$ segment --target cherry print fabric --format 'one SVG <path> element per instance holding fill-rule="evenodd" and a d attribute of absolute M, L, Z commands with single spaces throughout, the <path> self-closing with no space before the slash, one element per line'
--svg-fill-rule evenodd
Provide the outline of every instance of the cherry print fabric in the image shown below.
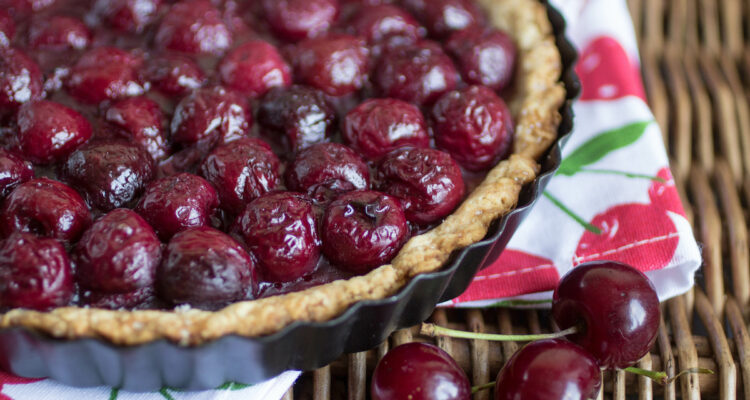
<path fill-rule="evenodd" d="M 700 265 L 700 254 L 674 186 L 659 129 L 646 103 L 638 65 L 637 47 L 625 0 L 550 0 L 566 17 L 569 37 L 580 50 L 580 61 L 577 68 L 583 87 L 582 95 L 574 107 L 576 117 L 575 130 L 565 148 L 563 165 L 505 250 L 494 264 L 479 273 L 465 293 L 444 305 L 461 306 L 488 306 L 500 304 L 529 304 L 548 298 L 560 277 L 581 262 L 608 259 L 627 262 L 644 271 L 654 282 L 661 300 L 683 293 L 692 286 L 694 273 Z M 0 371 L 0 400 L 54 399 L 89 400 L 234 400 L 244 399 L 279 400 L 300 375 L 298 371 L 289 371 L 267 382 L 249 386 L 238 383 L 227 383 L 214 390 L 199 392 L 183 392 L 167 388 L 151 393 L 129 393 L 110 388 L 71 388 L 52 381 L 19 378 Z"/>
<path fill-rule="evenodd" d="M 468 290 L 444 306 L 475 307 L 499 305 L 546 305 L 560 277 L 583 262 L 599 260 L 614 260 L 634 265 L 653 281 L 661 301 L 683 293 L 692 286 L 694 274 L 701 264 L 701 256 L 674 185 L 660 131 L 647 105 L 640 73 L 636 41 L 625 0 L 553 0 L 553 4 L 563 13 L 568 24 L 568 36 L 580 51 L 576 69 L 582 84 L 582 94 L 574 105 L 575 123 L 574 132 L 563 150 L 563 159 L 560 169 L 497 261 L 477 274 Z"/>

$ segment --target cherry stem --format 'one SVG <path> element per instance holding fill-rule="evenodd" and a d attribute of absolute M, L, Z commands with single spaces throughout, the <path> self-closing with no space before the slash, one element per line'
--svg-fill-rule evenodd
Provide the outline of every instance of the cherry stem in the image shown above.
<path fill-rule="evenodd" d="M 658 182 L 663 183 L 667 182 L 664 179 L 657 176 L 645 175 L 646 174 L 631 173 L 623 171 L 614 170 L 606 169 L 595 169 L 581 168 L 580 171 L 583 172 L 603 174 L 618 175 L 625 176 L 629 178 L 640 178 L 647 179 Z"/>
<path fill-rule="evenodd" d="M 490 389 L 491 388 L 495 386 L 496 383 L 497 382 L 493 381 L 482 385 L 474 386 L 471 389 L 471 393 L 474 394 L 482 390 Z"/>
<path fill-rule="evenodd" d="M 429 323 L 422 323 L 420 331 L 421 334 L 431 337 L 443 336 L 448 337 L 468 339 L 475 339 L 493 341 L 531 341 L 545 339 L 551 339 L 563 337 L 567 335 L 576 333 L 580 330 L 575 326 L 558 332 L 546 334 L 517 335 L 509 334 L 492 334 L 475 332 L 471 332 L 456 330 L 439 326 Z"/>
<path fill-rule="evenodd" d="M 601 229 L 587 222 L 581 217 L 574 212 L 566 206 L 558 199 L 547 191 L 544 191 L 543 194 L 546 197 L 556 206 L 567 215 L 582 226 L 586 230 L 598 235 L 602 233 Z"/>
<path fill-rule="evenodd" d="M 663 371 L 653 371 L 631 366 L 624 369 L 626 371 L 638 375 L 644 376 L 660 384 L 665 385 L 671 383 L 683 375 L 691 373 L 706 374 L 713 374 L 713 370 L 702 368 L 690 368 L 682 371 L 672 377 L 668 377 L 667 373 Z"/>

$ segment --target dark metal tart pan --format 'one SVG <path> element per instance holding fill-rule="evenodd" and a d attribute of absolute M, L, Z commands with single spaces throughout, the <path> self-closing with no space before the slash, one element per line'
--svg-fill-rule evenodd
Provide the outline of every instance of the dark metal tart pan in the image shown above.
<path fill-rule="evenodd" d="M 573 68 L 577 52 L 564 36 L 565 21 L 555 9 L 547 5 L 548 14 L 563 61 L 562 81 L 565 86 L 567 99 L 561 109 L 562 119 L 558 129 L 558 138 L 543 159 L 541 174 L 521 192 L 517 208 L 493 224 L 485 239 L 455 253 L 448 264 L 439 271 L 417 276 L 396 294 L 387 298 L 357 303 L 337 318 L 321 323 L 298 322 L 291 325 L 272 335 L 255 338 L 228 336 L 196 347 L 183 347 L 165 340 L 129 347 L 119 347 L 98 339 L 56 340 L 19 327 L 0 331 L 0 367 L 23 377 L 47 377 L 72 386 L 110 386 L 132 391 L 153 391 L 165 386 L 193 390 L 216 388 L 226 381 L 256 383 L 273 377 L 286 370 L 294 369 L 309 370 L 326 365 L 345 353 L 361 351 L 377 346 L 396 329 L 416 324 L 428 318 L 437 303 L 456 297 L 466 289 L 477 271 L 497 259 L 519 224 L 530 210 L 559 166 L 561 159 L 561 148 L 572 129 L 573 115 L 571 104 L 581 89 Z"/>

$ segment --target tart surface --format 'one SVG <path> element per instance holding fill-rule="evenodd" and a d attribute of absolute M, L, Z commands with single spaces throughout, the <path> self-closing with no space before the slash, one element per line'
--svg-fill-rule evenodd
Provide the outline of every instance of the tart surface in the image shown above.
<path fill-rule="evenodd" d="M 23 326 L 60 338 L 100 337 L 116 344 L 135 345 L 163 338 L 185 345 L 194 345 L 227 335 L 260 336 L 275 332 L 295 321 L 323 321 L 333 318 L 358 301 L 384 298 L 396 292 L 415 275 L 440 269 L 453 251 L 483 239 L 490 223 L 513 208 L 523 185 L 534 180 L 538 167 L 536 161 L 555 139 L 559 117 L 558 111 L 566 95 L 559 80 L 561 64 L 544 7 L 534 0 L 482 0 L 481 4 L 493 25 L 508 32 L 518 45 L 518 58 L 513 92 L 508 98 L 508 104 L 515 119 L 515 137 L 510 157 L 496 165 L 453 213 L 428 232 L 412 237 L 401 249 L 388 265 L 383 265 L 364 275 L 336 281 L 296 292 L 250 301 L 237 302 L 217 311 L 180 307 L 172 311 L 152 310 L 109 310 L 97 308 L 63 307 L 44 312 L 15 309 L 3 314 L 1 327 Z M 169 47 L 169 34 L 163 33 L 164 45 Z"/>

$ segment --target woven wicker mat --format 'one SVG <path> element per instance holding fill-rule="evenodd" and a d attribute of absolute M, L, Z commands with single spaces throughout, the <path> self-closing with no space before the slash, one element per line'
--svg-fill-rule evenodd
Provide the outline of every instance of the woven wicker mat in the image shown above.
<path fill-rule="evenodd" d="M 747 213 L 750 199 L 750 0 L 628 0 L 640 44 L 644 79 L 650 104 L 663 132 L 672 162 L 673 172 L 696 237 L 703 247 L 704 265 L 696 286 L 690 293 L 663 303 L 663 317 L 658 340 L 651 353 L 640 361 L 639 367 L 672 372 L 698 366 L 715 370 L 715 375 L 687 375 L 664 387 L 622 372 L 604 375 L 604 399 L 750 399 L 750 263 Z M 369 378 L 376 363 L 391 347 L 410 341 L 429 341 L 412 328 L 394 332 L 389 341 L 370 351 L 345 356 L 325 368 L 304 374 L 285 399 L 342 399 L 363 400 L 369 397 Z M 469 310 L 436 310 L 431 319 L 438 324 L 477 331 L 511 333 L 550 331 L 549 316 L 543 312 L 500 309 Z M 436 343 L 451 354 L 467 372 L 474 386 L 492 381 L 503 364 L 518 347 L 516 343 L 494 343 L 440 338 Z M 475 394 L 474 400 L 491 399 L 490 390 Z"/>

